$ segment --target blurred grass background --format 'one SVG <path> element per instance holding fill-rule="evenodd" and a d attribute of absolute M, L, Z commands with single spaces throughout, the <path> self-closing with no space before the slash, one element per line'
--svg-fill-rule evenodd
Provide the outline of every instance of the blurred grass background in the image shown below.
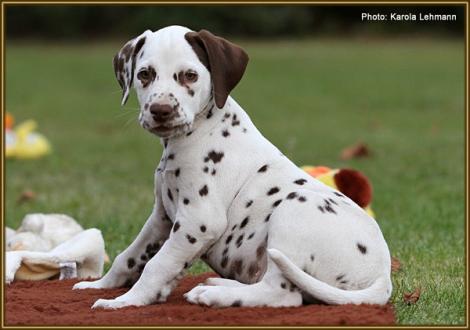
<path fill-rule="evenodd" d="M 385 38 L 290 38 L 256 41 L 244 38 L 235 41 L 246 49 L 251 59 L 245 77 L 232 94 L 250 115 L 260 131 L 298 165 L 326 165 L 332 167 L 351 167 L 363 171 L 371 180 L 374 190 L 373 208 L 393 256 L 400 260 L 403 269 L 393 275 L 394 288 L 393 299 L 399 324 L 465 324 L 465 281 L 464 151 L 465 131 L 464 87 L 464 44 L 461 38 Z M 32 118 L 39 122 L 39 131 L 49 137 L 54 150 L 53 155 L 34 161 L 6 160 L 5 223 L 16 229 L 25 214 L 36 212 L 65 213 L 75 218 L 85 227 L 98 227 L 104 235 L 107 251 L 112 259 L 129 245 L 151 211 L 153 200 L 153 174 L 162 150 L 157 138 L 142 130 L 137 123 L 138 106 L 134 96 L 122 110 L 119 105 L 121 92 L 112 72 L 112 57 L 125 41 L 63 43 L 48 41 L 7 39 L 6 48 L 6 110 L 14 115 L 17 122 Z M 343 161 L 338 157 L 342 149 L 359 141 L 366 143 L 373 154 L 367 158 Z M 419 302 L 410 306 L 403 303 L 403 294 L 419 287 L 422 293 Z M 36 199 L 19 205 L 18 198 L 25 189 L 37 193 Z M 208 270 L 204 264 L 196 263 L 190 271 L 194 273 Z"/>

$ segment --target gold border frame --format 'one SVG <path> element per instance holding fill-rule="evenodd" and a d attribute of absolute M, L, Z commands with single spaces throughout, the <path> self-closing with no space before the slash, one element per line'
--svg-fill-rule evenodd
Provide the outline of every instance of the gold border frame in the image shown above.
<path fill-rule="evenodd" d="M 186 0 L 166 1 L 149 1 L 109 0 L 85 1 L 75 0 L 65 1 L 61 0 L 55 1 L 23 1 L 19 0 L 3 1 L 1 3 L 0 30 L 1 44 L 0 48 L 1 56 L 0 71 L 2 75 L 0 96 L 2 117 L 0 121 L 2 132 L 0 139 L 1 161 L 0 168 L 1 196 L 0 200 L 2 233 L 1 238 L 1 273 L 3 278 L 5 267 L 4 243 L 5 239 L 5 165 L 4 142 L 5 94 L 5 5 L 100 5 L 104 6 L 117 5 L 171 5 L 175 6 L 184 5 L 265 5 L 269 6 L 286 5 L 330 5 L 334 6 L 351 5 L 375 6 L 404 5 L 463 5 L 465 9 L 465 50 L 464 61 L 465 75 L 464 86 L 465 90 L 464 99 L 464 108 L 465 151 L 464 149 L 465 167 L 464 179 L 465 183 L 465 191 L 464 195 L 465 203 L 465 221 L 464 225 L 465 235 L 464 241 L 465 247 L 465 304 L 465 326 L 451 326 L 456 329 L 467 329 L 469 322 L 468 303 L 469 289 L 468 282 L 469 278 L 468 265 L 468 215 L 468 141 L 469 137 L 468 126 L 468 114 L 469 108 L 468 99 L 469 93 L 468 88 L 469 72 L 469 52 L 468 48 L 469 42 L 469 1 L 442 1 L 437 0 L 409 1 L 380 1 L 374 0 L 354 1 L 326 1 L 296 0 L 292 1 L 284 0 L 251 1 L 247 0 L 223 1 L 216 0 L 212 1 Z M 8 326 L 4 325 L 5 284 L 2 277 L 1 282 L 1 327 L 7 329 L 35 329 L 39 328 L 62 329 L 68 328 L 79 329 L 94 329 L 98 328 L 113 329 L 132 329 L 136 328 L 149 329 L 204 329 L 208 328 L 253 329 L 264 329 L 275 328 L 271 326 Z M 397 326 L 370 326 L 366 328 L 377 329 L 408 328 L 429 329 L 450 327 L 449 325 L 417 326 L 395 325 Z M 307 328 L 326 328 L 330 329 L 359 328 L 352 326 L 274 326 L 278 329 Z"/>

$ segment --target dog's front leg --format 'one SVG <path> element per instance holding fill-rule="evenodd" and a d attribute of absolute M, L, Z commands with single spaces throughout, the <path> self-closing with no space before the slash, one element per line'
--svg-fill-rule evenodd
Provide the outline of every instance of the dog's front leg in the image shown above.
<path fill-rule="evenodd" d="M 153 210 L 135 240 L 121 253 L 116 257 L 110 269 L 105 276 L 98 280 L 90 282 L 86 281 L 75 284 L 74 289 L 92 289 L 111 288 L 125 286 L 130 286 L 136 282 L 142 272 L 145 265 L 157 252 L 168 238 L 170 233 L 172 223 L 168 217 L 163 206 L 160 181 L 161 181 L 161 173 L 157 170 L 154 177 L 155 185 L 155 202 Z"/>
<path fill-rule="evenodd" d="M 95 289 L 119 287 L 126 285 L 131 285 L 137 281 L 146 263 L 155 255 L 169 235 L 171 227 L 171 223 L 166 216 L 162 206 L 157 205 L 134 241 L 120 254 L 116 257 L 109 271 L 100 279 L 96 281 L 86 281 L 80 282 L 74 285 L 73 289 Z"/>
<path fill-rule="evenodd" d="M 183 272 L 193 261 L 203 253 L 221 236 L 225 229 L 227 224 L 226 217 L 224 212 L 214 212 L 214 205 L 206 205 L 199 208 L 194 208 L 192 212 L 180 212 L 178 213 L 169 238 L 164 244 L 158 253 L 147 263 L 141 276 L 132 288 L 126 293 L 112 300 L 99 299 L 93 306 L 93 308 L 99 307 L 104 308 L 119 308 L 132 305 L 136 306 L 165 301 L 168 296 L 171 292 Z"/>

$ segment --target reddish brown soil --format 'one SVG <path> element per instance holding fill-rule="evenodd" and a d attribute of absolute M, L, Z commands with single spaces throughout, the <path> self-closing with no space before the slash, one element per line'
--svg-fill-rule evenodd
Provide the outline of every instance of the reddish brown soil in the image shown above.
<path fill-rule="evenodd" d="M 310 305 L 293 308 L 247 308 L 243 307 L 213 308 L 191 305 L 184 300 L 183 294 L 212 274 L 203 274 L 198 276 L 189 276 L 183 279 L 180 284 L 174 291 L 166 303 L 140 307 L 128 307 L 117 310 L 90 310 L 91 305 L 99 298 L 110 299 L 124 293 L 127 289 L 89 290 L 71 290 L 75 280 L 25 281 L 16 282 L 6 286 L 5 325 L 391 325 L 395 323 L 394 311 L 392 306 L 358 305 L 329 306 L 325 305 Z"/>

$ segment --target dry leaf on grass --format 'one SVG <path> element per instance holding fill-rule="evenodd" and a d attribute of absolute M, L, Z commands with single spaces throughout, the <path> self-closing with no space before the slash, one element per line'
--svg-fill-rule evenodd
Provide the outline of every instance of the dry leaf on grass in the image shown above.
<path fill-rule="evenodd" d="M 403 299 L 405 303 L 409 305 L 414 304 L 419 300 L 421 292 L 420 288 L 418 288 L 413 292 L 405 292 L 403 296 Z"/>
<path fill-rule="evenodd" d="M 391 260 L 391 271 L 394 272 L 398 272 L 401 268 L 401 264 L 398 258 L 394 257 L 392 257 Z"/>
<path fill-rule="evenodd" d="M 35 199 L 36 198 L 36 194 L 34 191 L 30 190 L 24 190 L 20 195 L 17 200 L 17 204 L 21 204 Z"/>
<path fill-rule="evenodd" d="M 371 153 L 367 145 L 362 142 L 360 142 L 356 144 L 348 147 L 342 150 L 340 157 L 343 160 L 347 160 L 355 158 L 366 157 L 370 156 L 372 154 Z"/>

